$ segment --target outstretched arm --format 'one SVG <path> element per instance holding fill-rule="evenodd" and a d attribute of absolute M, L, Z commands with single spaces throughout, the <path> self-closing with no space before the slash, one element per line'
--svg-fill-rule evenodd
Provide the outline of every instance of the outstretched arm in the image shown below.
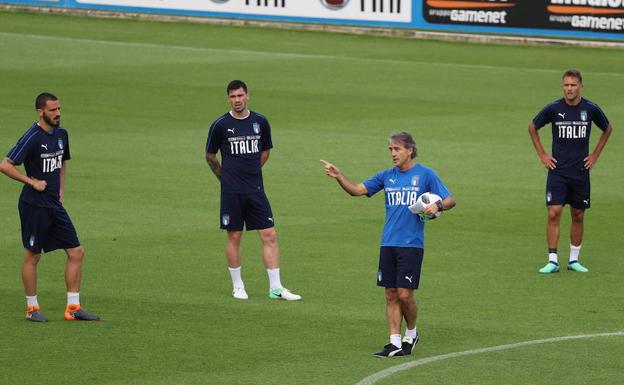
<path fill-rule="evenodd" d="M 594 151 L 585 158 L 584 159 L 584 166 L 587 170 L 593 168 L 609 138 L 612 131 L 612 127 L 610 123 L 606 130 L 602 132 L 598 142 Z"/>
<path fill-rule="evenodd" d="M 348 193 L 353 196 L 359 196 L 366 195 L 368 191 L 365 185 L 361 183 L 356 184 L 345 177 L 336 166 L 324 160 L 319 160 L 324 167 L 325 173 L 329 176 L 335 178 L 341 187 Z"/>
<path fill-rule="evenodd" d="M 17 168 L 12 160 L 6 157 L 0 163 L 0 172 L 15 180 L 19 181 L 34 188 L 35 190 L 40 191 L 44 191 L 47 185 L 47 182 L 43 180 L 38 180 L 34 178 L 31 178 L 21 173 Z"/>
<path fill-rule="evenodd" d="M 542 145 L 537 129 L 533 121 L 531 121 L 528 128 L 529 133 L 534 146 L 539 157 L 542 163 L 548 168 L 552 170 L 556 168 L 556 164 L 557 162 L 555 158 L 551 155 L 547 153 Z"/>
<path fill-rule="evenodd" d="M 221 165 L 215 153 L 209 153 L 207 152 L 205 156 L 208 164 L 212 171 L 219 180 L 220 180 L 221 172 Z"/>

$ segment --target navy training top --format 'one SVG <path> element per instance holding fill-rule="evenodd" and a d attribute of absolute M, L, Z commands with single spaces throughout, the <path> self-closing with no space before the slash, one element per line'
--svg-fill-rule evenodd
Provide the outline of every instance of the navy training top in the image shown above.
<path fill-rule="evenodd" d="M 206 146 L 206 152 L 215 154 L 220 150 L 222 167 L 221 172 L 221 188 L 223 192 L 236 193 L 255 193 L 264 191 L 262 175 L 261 152 L 272 148 L 271 129 L 269 122 L 263 115 L 250 111 L 249 116 L 243 119 L 234 118 L 229 111 L 220 117 L 211 125 L 208 135 Z"/>
<path fill-rule="evenodd" d="M 41 207 L 55 207 L 60 205 L 60 185 L 61 167 L 63 162 L 70 159 L 70 150 L 67 131 L 60 127 L 54 128 L 52 132 L 47 132 L 35 122 L 20 138 L 17 143 L 6 156 L 17 165 L 23 164 L 28 177 L 46 181 L 47 185 L 45 191 L 39 192 L 29 185 L 24 185 L 20 196 L 20 200 L 31 205 Z"/>
<path fill-rule="evenodd" d="M 583 159 L 588 156 L 592 121 L 603 131 L 607 129 L 609 122 L 606 116 L 600 107 L 594 103 L 584 98 L 575 106 L 570 106 L 561 98 L 545 106 L 532 120 L 538 130 L 548 123 L 552 123 L 552 155 L 557 161 L 555 169 L 548 171 L 558 174 L 574 174 L 585 169 Z"/>

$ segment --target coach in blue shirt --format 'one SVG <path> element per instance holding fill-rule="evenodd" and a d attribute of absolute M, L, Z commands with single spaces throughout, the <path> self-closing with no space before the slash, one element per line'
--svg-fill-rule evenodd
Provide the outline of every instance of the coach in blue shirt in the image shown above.
<path fill-rule="evenodd" d="M 412 292 L 418 288 L 424 250 L 424 225 L 419 216 L 409 211 L 409 206 L 415 204 L 419 196 L 426 192 L 438 194 L 442 199 L 425 207 L 424 214 L 431 216 L 442 210 L 448 210 L 455 206 L 455 201 L 451 194 L 433 170 L 413 161 L 417 154 L 416 145 L 410 133 L 400 132 L 391 135 L 388 139 L 390 154 L 395 167 L 379 172 L 364 182 L 356 184 L 345 177 L 335 165 L 321 159 L 326 175 L 334 178 L 346 192 L 353 196 L 371 196 L 384 189 L 386 212 L 386 217 L 381 240 L 377 285 L 385 288 L 387 315 L 391 341 L 380 351 L 373 354 L 377 357 L 393 357 L 409 355 L 418 342 L 416 323 L 418 308 Z M 402 342 L 400 333 L 402 318 L 406 319 L 406 332 Z"/>

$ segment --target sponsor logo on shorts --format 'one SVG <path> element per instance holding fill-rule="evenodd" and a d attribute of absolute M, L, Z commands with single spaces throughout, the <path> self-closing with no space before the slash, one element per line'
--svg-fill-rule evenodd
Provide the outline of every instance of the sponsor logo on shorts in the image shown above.
<path fill-rule="evenodd" d="M 380 269 L 377 274 L 377 278 L 378 282 L 381 282 L 382 280 L 382 272 Z"/>
<path fill-rule="evenodd" d="M 230 216 L 227 214 L 223 214 L 222 219 L 222 223 L 225 227 L 226 226 L 230 224 Z"/>
<path fill-rule="evenodd" d="M 547 202 L 551 202 L 552 198 L 552 193 L 549 191 L 548 190 L 546 197 Z"/>
<path fill-rule="evenodd" d="M 35 236 L 33 235 L 31 235 L 29 241 L 29 243 L 30 247 L 34 247 L 35 241 Z"/>
<path fill-rule="evenodd" d="M 405 279 L 409 281 L 411 284 L 412 282 L 413 276 L 405 276 Z"/>

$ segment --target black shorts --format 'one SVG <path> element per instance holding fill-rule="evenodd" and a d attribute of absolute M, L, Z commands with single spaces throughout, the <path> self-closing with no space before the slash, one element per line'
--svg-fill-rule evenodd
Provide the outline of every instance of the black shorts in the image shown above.
<path fill-rule="evenodd" d="M 588 170 L 579 170 L 578 172 L 568 175 L 562 175 L 549 172 L 546 185 L 546 206 L 570 204 L 571 207 L 578 209 L 590 209 L 590 193 L 591 189 L 590 182 L 590 174 Z"/>
<path fill-rule="evenodd" d="M 25 248 L 37 254 L 41 253 L 41 251 L 48 252 L 58 249 L 68 249 L 80 246 L 76 231 L 70 218 L 65 209 L 61 206 L 52 208 L 32 206 L 24 202 L 20 201 L 18 206 L 21 224 L 22 241 Z"/>
<path fill-rule="evenodd" d="M 379 267 L 377 278 L 377 285 L 389 288 L 406 288 L 417 289 L 419 285 L 424 250 L 420 248 L 392 247 L 383 246 L 380 248 Z"/>
<path fill-rule="evenodd" d="M 242 231 L 244 225 L 247 230 L 259 230 L 274 227 L 274 223 L 272 211 L 266 194 L 262 192 L 247 194 L 229 193 L 221 192 L 220 225 L 221 228 L 229 231 Z"/>

